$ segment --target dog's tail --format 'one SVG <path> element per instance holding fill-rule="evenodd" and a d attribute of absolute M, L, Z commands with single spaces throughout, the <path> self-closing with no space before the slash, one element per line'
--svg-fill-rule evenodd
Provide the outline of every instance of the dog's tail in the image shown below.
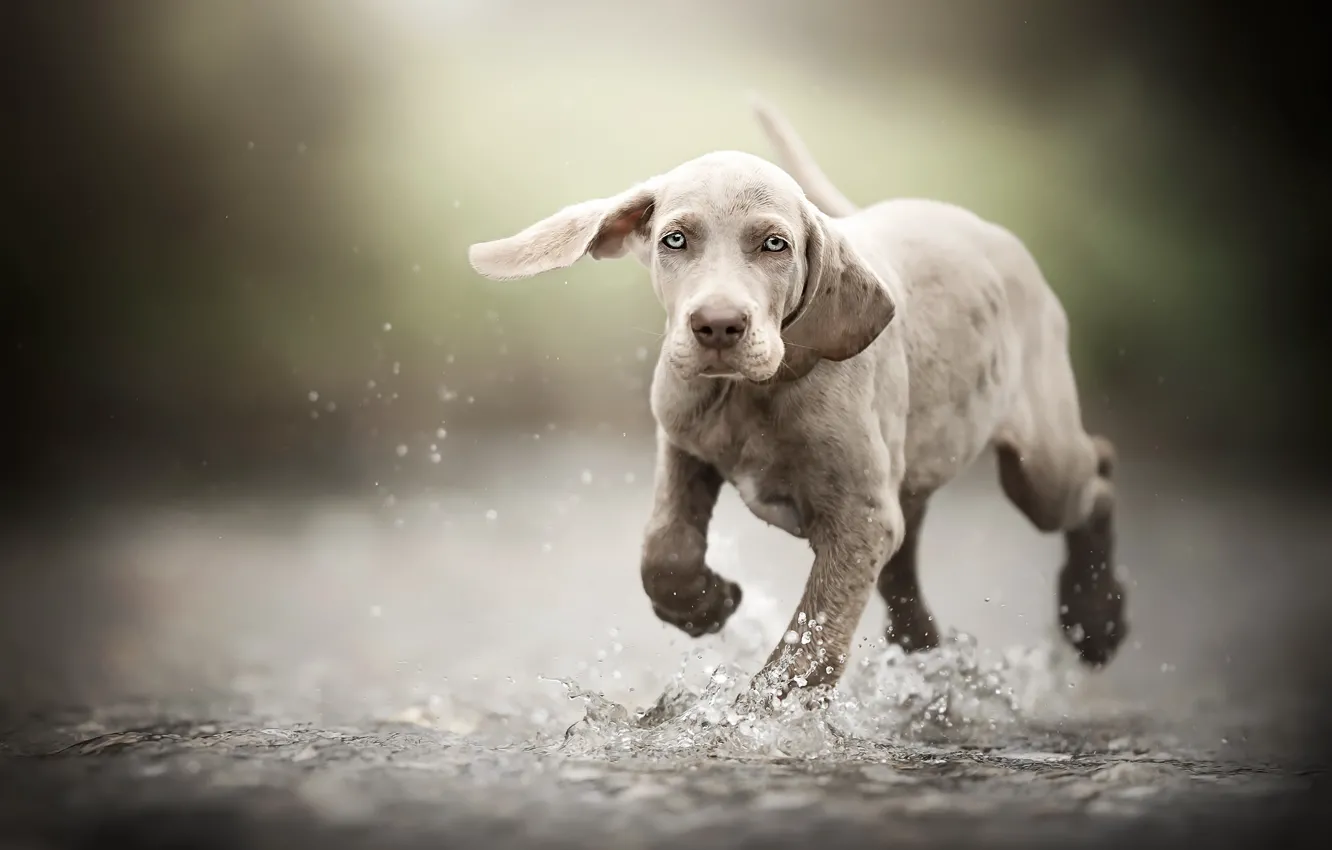
<path fill-rule="evenodd" d="M 850 216 L 859 208 L 838 190 L 824 173 L 792 126 L 779 111 L 758 96 L 752 96 L 752 106 L 758 121 L 771 144 L 777 149 L 779 164 L 789 172 L 816 207 L 829 216 L 838 217 Z"/>

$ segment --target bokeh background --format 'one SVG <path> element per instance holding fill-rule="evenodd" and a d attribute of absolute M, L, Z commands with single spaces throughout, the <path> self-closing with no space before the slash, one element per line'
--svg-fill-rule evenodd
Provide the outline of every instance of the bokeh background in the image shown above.
<path fill-rule="evenodd" d="M 367 752 L 391 748 L 365 718 L 424 706 L 469 729 L 464 704 L 499 722 L 503 747 L 566 728 L 550 719 L 507 727 L 511 703 L 579 713 L 537 677 L 566 674 L 631 706 L 647 705 L 694 643 L 650 618 L 633 565 L 651 498 L 652 426 L 646 395 L 663 318 L 642 268 L 628 261 L 583 264 L 529 281 L 493 283 L 468 269 L 467 245 L 512 233 L 567 204 L 610 193 L 715 148 L 770 153 L 747 109 L 753 91 L 785 111 L 834 182 L 856 202 L 920 195 L 959 203 L 1011 228 L 1028 243 L 1069 310 L 1087 427 L 1113 436 L 1123 456 L 1120 560 L 1132 577 L 1133 641 L 1095 686 L 1135 724 L 1106 728 L 1155 748 L 1180 729 L 1232 753 L 1281 740 L 1311 760 L 1303 732 L 1326 732 L 1326 706 L 1306 697 L 1332 680 L 1326 645 L 1332 409 L 1326 373 L 1327 96 L 1316 84 L 1327 28 L 1289 5 L 1075 0 L 619 0 L 13 0 L 0 11 L 5 205 L 0 209 L 0 400 L 0 769 L 35 776 L 34 762 L 8 756 L 180 718 L 310 732 L 341 721 L 366 729 Z M 923 541 L 925 593 L 945 627 L 971 631 L 986 648 L 1034 647 L 1051 623 L 1059 539 L 1038 536 L 1001 497 L 988 462 L 941 497 Z M 721 650 L 781 624 L 804 579 L 808 549 L 751 519 L 728 491 L 719 510 L 721 568 L 746 586 L 745 627 L 717 637 Z M 191 743 L 153 785 L 101 776 L 116 812 L 121 788 L 151 797 L 199 772 Z M 291 785 L 328 778 L 337 754 L 292 764 Z M 223 748 L 214 756 L 245 784 L 246 761 Z M 441 812 L 441 793 L 418 784 L 426 813 Z M 78 777 L 53 799 L 92 799 Z M 367 795 L 348 785 L 335 802 L 353 807 Z M 881 629 L 876 602 L 861 631 Z"/>
<path fill-rule="evenodd" d="M 6 496 L 16 509 L 265 489 L 362 492 L 394 474 L 444 481 L 468 453 L 434 435 L 545 428 L 648 434 L 646 392 L 662 318 L 641 269 L 629 261 L 584 265 L 521 283 L 484 282 L 465 263 L 469 243 L 508 234 L 568 203 L 609 193 L 713 148 L 770 154 L 747 110 L 748 92 L 762 92 L 789 115 L 835 182 L 861 204 L 894 196 L 926 196 L 960 203 L 1010 227 L 1029 243 L 1069 310 L 1087 420 L 1147 460 L 1319 483 L 1327 469 L 1326 313 L 1318 307 L 1320 224 L 1329 171 L 1319 155 L 1324 106 L 1311 83 L 1318 27 L 1228 7 L 1020 0 L 933 3 L 880 0 L 643 3 L 470 0 L 157 2 L 18 3 L 7 7 L 6 199 L 0 313 L 8 355 Z M 420 458 L 437 443 L 438 464 L 394 464 L 399 444 Z"/>

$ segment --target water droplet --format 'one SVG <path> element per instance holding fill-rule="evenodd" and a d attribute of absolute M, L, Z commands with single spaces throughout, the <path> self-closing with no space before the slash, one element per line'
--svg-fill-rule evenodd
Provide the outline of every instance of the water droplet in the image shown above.
<path fill-rule="evenodd" d="M 409 449 L 405 444 L 399 444 L 395 449 L 397 456 L 402 457 L 407 456 Z"/>
<path fill-rule="evenodd" d="M 319 393 L 313 390 L 308 393 L 308 398 L 310 402 L 317 402 L 319 398 Z"/>
<path fill-rule="evenodd" d="M 388 322 L 385 322 L 382 327 L 385 332 L 390 332 L 392 329 L 392 323 Z"/>
<path fill-rule="evenodd" d="M 584 469 L 582 472 L 580 477 L 583 484 L 591 484 L 593 479 L 592 471 Z"/>
<path fill-rule="evenodd" d="M 498 516 L 498 512 L 494 509 L 489 509 L 485 515 L 486 519 L 491 521 L 496 520 Z"/>
<path fill-rule="evenodd" d="M 371 605 L 369 611 L 370 616 L 375 617 L 380 617 L 382 614 L 382 607 L 379 605 Z"/>

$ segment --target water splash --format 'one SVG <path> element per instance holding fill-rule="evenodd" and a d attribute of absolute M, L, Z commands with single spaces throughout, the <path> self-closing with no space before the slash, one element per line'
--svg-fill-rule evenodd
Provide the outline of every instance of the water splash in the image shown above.
<path fill-rule="evenodd" d="M 1069 666 L 1055 647 L 1018 648 L 989 659 L 971 636 L 953 632 L 933 651 L 908 655 L 896 646 L 881 646 L 848 671 L 836 689 L 825 693 L 821 704 L 809 699 L 811 692 L 797 688 L 781 703 L 754 693 L 751 675 L 734 665 L 721 664 L 711 668 L 703 686 L 690 686 L 683 668 L 651 704 L 637 709 L 622 705 L 569 680 L 558 680 L 569 699 L 583 702 L 585 715 L 543 749 L 567 757 L 697 757 L 743 759 L 819 758 L 873 758 L 899 746 L 927 744 L 982 746 L 1011 737 L 1024 724 L 1062 712 L 1068 685 L 1080 672 Z"/>
<path fill-rule="evenodd" d="M 681 656 L 681 665 L 654 700 L 639 706 L 623 705 L 575 679 L 544 678 L 563 689 L 564 698 L 582 704 L 583 716 L 566 728 L 531 728 L 527 747 L 546 754 L 575 758 L 726 758 L 730 759 L 879 758 L 893 748 L 929 746 L 988 748 L 1022 735 L 1024 729 L 1065 716 L 1071 709 L 1069 694 L 1084 673 L 1055 632 L 1038 646 L 986 652 L 968 633 L 948 632 L 934 650 L 910 654 L 882 639 L 854 651 L 854 660 L 835 689 L 795 689 L 780 702 L 755 679 L 778 635 L 773 626 L 785 620 L 778 600 L 753 585 L 746 588 L 746 602 L 715 641 L 693 646 Z M 709 540 L 710 559 L 724 571 L 742 558 L 733 538 L 713 532 Z M 437 713 L 434 726 L 457 732 L 461 708 Z M 548 710 L 528 707 L 527 715 L 559 716 L 558 706 L 548 704 Z"/>

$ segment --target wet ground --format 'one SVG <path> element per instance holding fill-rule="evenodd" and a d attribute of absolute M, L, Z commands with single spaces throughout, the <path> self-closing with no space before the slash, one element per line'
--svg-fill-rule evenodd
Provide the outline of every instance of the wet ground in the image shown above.
<path fill-rule="evenodd" d="M 237 847 L 568 847 L 929 846 L 950 842 L 1112 846 L 1146 836 L 1261 836 L 1322 774 L 1305 741 L 1316 710 L 1307 696 L 1311 656 L 1298 642 L 1327 612 L 1332 526 L 1326 504 L 1291 507 L 1274 495 L 1185 480 L 1127 457 L 1121 476 L 1121 566 L 1130 577 L 1132 634 L 1120 658 L 1098 675 L 1081 670 L 1052 631 L 1059 541 L 1035 534 L 1001 497 L 988 460 L 938 498 L 922 541 L 923 590 L 950 638 L 938 651 L 906 658 L 879 640 L 884 614 L 876 599 L 864 618 L 853 667 L 827 710 L 739 711 L 735 699 L 780 632 L 809 567 L 806 545 L 758 522 L 727 492 L 714 525 L 713 566 L 745 587 L 744 603 L 723 634 L 695 641 L 656 622 L 638 584 L 637 547 L 650 502 L 651 450 L 615 435 L 587 441 L 550 435 L 459 444 L 437 465 L 410 452 L 434 488 L 382 486 L 373 500 L 293 504 L 255 501 L 165 510 L 113 509 L 58 539 L 24 536 L 8 542 L 1 608 L 0 834 L 21 846 L 182 846 Z"/>

